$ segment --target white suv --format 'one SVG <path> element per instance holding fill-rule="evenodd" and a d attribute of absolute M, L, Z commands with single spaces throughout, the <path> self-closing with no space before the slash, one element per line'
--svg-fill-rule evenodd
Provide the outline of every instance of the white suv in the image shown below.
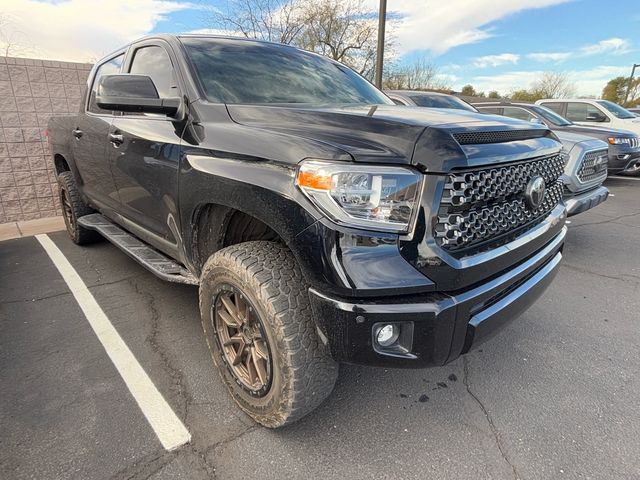
<path fill-rule="evenodd" d="M 543 105 L 575 123 L 581 125 L 588 125 L 592 126 L 600 124 L 609 127 L 629 130 L 640 135 L 640 119 L 624 108 L 615 103 L 606 100 L 584 99 L 544 99 L 536 101 L 536 104 Z"/>

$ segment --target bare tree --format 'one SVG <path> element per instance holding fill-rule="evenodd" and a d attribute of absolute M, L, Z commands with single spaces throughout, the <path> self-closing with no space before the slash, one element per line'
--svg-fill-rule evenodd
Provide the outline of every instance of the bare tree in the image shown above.
<path fill-rule="evenodd" d="M 392 67 L 383 82 L 383 87 L 388 89 L 429 90 L 450 91 L 450 86 L 440 72 L 436 64 L 425 58 L 421 58 L 410 64 Z"/>
<path fill-rule="evenodd" d="M 210 26 L 217 29 L 229 31 L 230 34 L 239 34 L 249 38 L 253 38 L 287 44 L 291 44 L 305 27 L 302 17 L 301 1 L 297 0 L 229 0 L 224 4 L 208 9 L 206 20 Z"/>
<path fill-rule="evenodd" d="M 563 72 L 557 72 L 549 71 L 543 73 L 532 85 L 532 90 L 541 98 L 564 98 L 573 96 L 576 91 L 575 85 L 567 73 Z"/>
<path fill-rule="evenodd" d="M 16 19 L 8 13 L 0 12 L 0 55 L 7 56 L 18 56 L 28 54 L 30 50 L 27 44 L 26 36 L 17 26 Z"/>
<path fill-rule="evenodd" d="M 348 65 L 362 74 L 367 74 L 372 68 L 375 60 L 377 27 L 375 21 L 368 16 L 363 0 L 326 0 L 322 2 L 311 0 L 301 0 L 305 13 L 303 20 L 306 26 L 295 43 L 302 48 L 321 54 Z"/>
<path fill-rule="evenodd" d="M 316 0 L 228 0 L 223 5 L 209 8 L 206 20 L 210 27 L 251 38 L 290 44 L 321 54 L 346 64 L 365 76 L 371 77 L 374 69 L 376 46 L 377 25 L 364 0 L 324 0 L 320 2 Z M 391 20 L 386 43 L 386 56 L 393 55 L 393 29 Z"/>

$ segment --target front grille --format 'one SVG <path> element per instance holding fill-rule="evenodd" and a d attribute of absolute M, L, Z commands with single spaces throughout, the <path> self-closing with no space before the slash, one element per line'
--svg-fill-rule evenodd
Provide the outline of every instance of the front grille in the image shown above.
<path fill-rule="evenodd" d="M 607 149 L 599 150 L 587 152 L 584 156 L 578 172 L 578 178 L 583 182 L 589 182 L 598 179 L 606 179 L 608 163 L 608 158 Z"/>
<path fill-rule="evenodd" d="M 632 148 L 636 148 L 640 147 L 640 138 L 636 137 L 632 137 L 630 141 L 630 145 Z"/>
<path fill-rule="evenodd" d="M 543 129 L 528 129 L 524 130 L 489 131 L 453 133 L 453 136 L 460 145 L 474 145 L 479 144 L 502 143 L 514 141 L 518 141 L 542 137 L 546 135 L 547 131 Z"/>
<path fill-rule="evenodd" d="M 454 251 L 467 250 L 514 231 L 528 224 L 545 217 L 559 202 L 562 196 L 563 184 L 557 180 L 564 170 L 565 160 L 561 154 L 550 156 L 503 166 L 466 171 L 452 172 L 447 177 L 438 214 L 434 222 L 434 236 L 438 244 L 447 250 Z M 524 194 L 530 180 L 537 176 L 543 177 L 546 187 L 546 192 L 542 203 L 536 208 L 529 208 Z"/>

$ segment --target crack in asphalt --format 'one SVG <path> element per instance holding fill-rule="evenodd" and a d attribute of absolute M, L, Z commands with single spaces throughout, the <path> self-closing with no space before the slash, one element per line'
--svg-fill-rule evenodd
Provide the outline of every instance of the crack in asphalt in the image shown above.
<path fill-rule="evenodd" d="M 171 380 L 172 388 L 175 392 L 177 397 L 182 400 L 180 416 L 182 421 L 186 419 L 190 397 L 184 384 L 184 375 L 180 369 L 173 366 L 167 354 L 161 346 L 159 341 L 160 329 L 159 325 L 160 313 L 155 304 L 155 297 L 150 293 L 142 289 L 135 276 L 128 281 L 136 294 L 142 297 L 151 315 L 151 332 L 146 339 L 149 343 L 153 352 L 159 356 L 164 369 L 168 374 Z"/>
<path fill-rule="evenodd" d="M 51 299 L 68 295 L 72 295 L 71 291 L 63 292 L 42 297 L 30 299 L 14 300 L 4 301 L 0 302 L 0 305 L 6 305 L 26 303 L 33 303 Z"/>
<path fill-rule="evenodd" d="M 38 302 L 68 295 L 72 295 L 72 291 L 66 291 L 50 295 L 31 299 L 14 300 L 4 301 L 0 302 L 0 305 L 7 305 L 25 303 L 31 303 Z M 146 275 L 147 274 L 143 272 L 138 274 L 127 277 L 109 282 L 105 282 L 92 285 L 86 287 L 90 291 L 98 287 L 114 285 L 120 283 L 129 281 L 138 277 Z"/>
<path fill-rule="evenodd" d="M 616 276 L 595 272 L 591 270 L 574 265 L 571 264 L 565 261 L 562 267 L 582 273 L 592 275 L 603 278 L 636 284 L 640 283 L 640 276 L 632 274 L 626 273 L 621 273 Z"/>
<path fill-rule="evenodd" d="M 586 226 L 595 225 L 599 225 L 614 222 L 626 218 L 635 217 L 640 215 L 640 212 L 635 212 L 637 213 L 621 215 L 616 217 L 612 217 L 606 220 L 599 221 L 595 222 L 591 222 L 583 223 L 575 225 L 570 225 L 571 229 L 575 229 L 580 228 Z"/>
<path fill-rule="evenodd" d="M 161 453 L 156 453 L 143 457 L 134 463 L 117 472 L 112 478 L 112 480 L 145 480 L 158 472 L 177 457 L 177 452 L 170 452 L 164 451 Z"/>
<path fill-rule="evenodd" d="M 86 264 L 95 272 L 98 280 L 99 282 L 102 278 L 102 274 L 101 272 L 90 259 L 90 249 L 85 248 L 81 250 Z"/>
<path fill-rule="evenodd" d="M 178 368 L 173 365 L 160 340 L 160 321 L 161 315 L 155 303 L 155 296 L 151 293 L 143 290 L 135 276 L 130 279 L 130 283 L 137 295 L 141 296 L 151 314 L 151 333 L 146 337 L 152 350 L 160 359 L 164 370 L 169 376 L 171 380 L 173 390 L 177 398 L 182 401 L 181 410 L 179 414 L 184 424 L 188 425 L 189 408 L 193 402 L 193 398 L 186 386 L 183 372 Z M 215 478 L 215 466 L 210 464 L 207 458 L 207 449 L 203 452 L 192 438 L 190 442 L 174 452 L 166 452 L 173 454 L 173 457 L 177 458 L 177 453 L 187 451 L 193 453 L 199 464 L 200 469 L 210 478 Z M 135 480 L 142 480 L 152 475 L 165 466 L 168 462 L 161 465 L 156 471 L 149 471 L 147 476 L 143 477 L 135 477 Z M 149 275 L 145 272 L 139 275 Z"/>
<path fill-rule="evenodd" d="M 478 405 L 483 413 L 487 421 L 495 441 L 497 447 L 502 457 L 512 470 L 514 479 L 518 480 L 521 478 L 519 475 L 515 466 L 510 460 L 507 455 L 502 444 L 499 433 L 487 409 L 479 398 L 471 389 L 469 382 L 469 371 L 468 360 L 466 356 L 463 356 L 463 382 L 469 395 L 471 396 Z"/>

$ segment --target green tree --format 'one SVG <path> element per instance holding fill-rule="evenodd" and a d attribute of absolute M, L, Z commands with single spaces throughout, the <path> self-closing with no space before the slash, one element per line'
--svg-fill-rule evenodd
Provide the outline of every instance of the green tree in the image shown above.
<path fill-rule="evenodd" d="M 487 96 L 491 99 L 500 99 L 501 97 L 497 91 L 493 90 L 491 91 L 489 91 Z"/>
<path fill-rule="evenodd" d="M 627 90 L 628 78 L 623 76 L 619 76 L 608 81 L 602 92 L 602 98 L 619 104 L 623 104 Z M 631 106 L 640 103 L 640 78 L 636 78 L 632 80 L 627 101 L 627 106 Z"/>
<path fill-rule="evenodd" d="M 542 92 L 524 89 L 518 90 L 511 93 L 510 98 L 512 100 L 517 101 L 530 102 L 534 102 L 545 97 L 545 96 L 540 93 Z"/>
<path fill-rule="evenodd" d="M 477 96 L 477 93 L 473 86 L 469 84 L 467 84 L 462 88 L 461 93 L 464 96 L 469 96 L 473 97 Z"/>

